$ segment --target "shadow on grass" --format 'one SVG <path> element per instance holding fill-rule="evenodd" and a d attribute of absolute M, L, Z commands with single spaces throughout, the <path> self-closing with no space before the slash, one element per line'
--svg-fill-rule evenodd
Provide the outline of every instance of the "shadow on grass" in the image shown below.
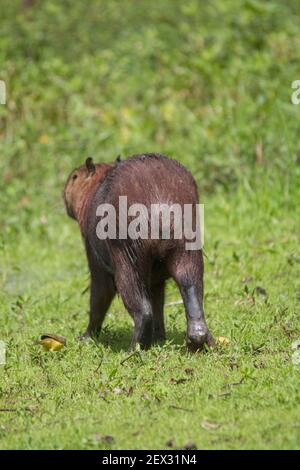
<path fill-rule="evenodd" d="M 94 339 L 105 347 L 110 348 L 114 352 L 124 352 L 128 351 L 130 346 L 131 340 L 133 333 L 133 329 L 129 326 L 116 327 L 112 328 L 104 326 L 98 338 Z M 175 345 L 183 346 L 185 342 L 185 331 L 178 331 L 176 328 L 167 330 L 167 341 L 168 341 Z M 159 342 L 160 345 L 164 344 L 164 342 Z"/>

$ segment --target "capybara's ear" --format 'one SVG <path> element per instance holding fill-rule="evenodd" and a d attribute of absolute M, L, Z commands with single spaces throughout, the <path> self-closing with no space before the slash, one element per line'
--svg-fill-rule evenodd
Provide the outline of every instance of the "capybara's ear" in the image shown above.
<path fill-rule="evenodd" d="M 85 163 L 88 175 L 93 175 L 95 173 L 96 169 L 95 164 L 94 166 L 93 159 L 90 157 L 87 158 Z"/>

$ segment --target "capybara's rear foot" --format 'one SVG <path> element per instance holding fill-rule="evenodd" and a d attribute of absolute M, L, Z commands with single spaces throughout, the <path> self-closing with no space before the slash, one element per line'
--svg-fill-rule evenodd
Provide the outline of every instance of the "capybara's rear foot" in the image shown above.
<path fill-rule="evenodd" d="M 76 337 L 76 340 L 81 342 L 85 341 L 91 337 L 85 333 L 87 332 L 83 333 L 83 334 Z"/>
<path fill-rule="evenodd" d="M 207 339 L 202 342 L 193 342 L 188 339 L 187 340 L 187 347 L 189 352 L 193 352 L 202 351 L 206 345 L 209 347 L 213 347 L 215 343 L 213 339 L 212 343 L 209 339 Z"/>
<path fill-rule="evenodd" d="M 211 347 L 214 345 L 214 341 L 213 337 L 207 327 L 205 323 L 190 322 L 188 326 L 187 339 L 187 346 L 189 350 L 193 352 L 199 350 L 203 349 L 205 344 Z"/>

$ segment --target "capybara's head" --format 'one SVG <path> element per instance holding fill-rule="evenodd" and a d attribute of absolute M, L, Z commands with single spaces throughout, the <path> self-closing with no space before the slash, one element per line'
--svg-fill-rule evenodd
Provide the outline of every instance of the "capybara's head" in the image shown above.
<path fill-rule="evenodd" d="M 79 207 L 83 197 L 89 187 L 96 172 L 96 167 L 93 162 L 92 158 L 88 158 L 85 163 L 85 164 L 73 170 L 68 178 L 64 188 L 64 192 L 63 194 L 67 212 L 70 217 L 76 219 L 76 212 Z"/>
<path fill-rule="evenodd" d="M 70 217 L 78 220 L 93 190 L 104 178 L 108 170 L 112 168 L 115 165 L 106 163 L 96 164 L 93 163 L 93 159 L 89 157 L 86 159 L 85 164 L 73 170 L 68 178 L 64 188 L 63 195 L 67 212 Z"/>

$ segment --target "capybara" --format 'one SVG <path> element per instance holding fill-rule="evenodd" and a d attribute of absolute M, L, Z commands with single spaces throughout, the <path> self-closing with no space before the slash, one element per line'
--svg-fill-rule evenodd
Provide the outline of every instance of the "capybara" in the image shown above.
<path fill-rule="evenodd" d="M 78 221 L 85 246 L 91 276 L 89 324 L 86 331 L 80 338 L 94 337 L 99 333 L 106 313 L 116 293 L 120 295 L 134 322 L 134 332 L 130 348 L 135 348 L 138 342 L 142 348 L 149 348 L 153 342 L 166 339 L 163 313 L 165 285 L 167 278 L 172 277 L 178 285 L 185 307 L 187 322 L 187 344 L 190 350 L 196 350 L 202 348 L 204 344 L 213 345 L 213 338 L 209 331 L 205 320 L 203 306 L 203 257 L 201 248 L 190 250 L 186 249 L 186 240 L 184 235 L 180 238 L 174 237 L 175 215 L 170 218 L 171 235 L 167 238 L 160 225 L 158 236 L 133 239 L 120 234 L 121 220 L 124 228 L 124 221 L 128 224 L 133 220 L 132 215 L 119 213 L 121 196 L 127 196 L 127 205 L 142 204 L 150 211 L 150 205 L 165 204 L 169 207 L 173 205 L 183 208 L 184 204 L 189 204 L 194 214 L 198 201 L 198 193 L 196 183 L 190 172 L 175 160 L 159 154 L 141 154 L 109 164 L 105 163 L 94 164 L 92 159 L 88 158 L 85 163 L 70 174 L 64 189 L 64 199 L 68 215 Z M 98 232 L 99 214 L 107 216 L 108 212 L 99 213 L 99 207 L 106 207 L 111 204 L 116 210 L 117 215 L 115 221 L 117 235 L 100 239 Z M 140 221 L 141 225 L 150 225 L 149 215 L 144 214 Z"/>

